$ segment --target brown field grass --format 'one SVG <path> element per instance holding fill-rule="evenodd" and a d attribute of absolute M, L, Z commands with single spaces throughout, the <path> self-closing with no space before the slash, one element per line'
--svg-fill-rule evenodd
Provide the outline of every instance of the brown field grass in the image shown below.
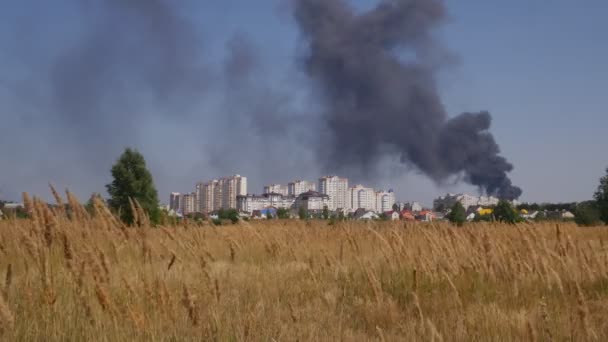
<path fill-rule="evenodd" d="M 68 196 L 69 211 L 48 208 L 44 203 L 26 198 L 25 202 L 33 217 L 29 220 L 0 220 L 0 339 L 50 341 L 125 340 L 354 341 L 372 340 L 387 341 L 419 340 L 456 341 L 485 340 L 605 340 L 608 336 L 608 249 L 605 243 L 608 233 L 604 228 L 581 228 L 568 224 L 505 225 L 497 224 L 472 224 L 460 229 L 444 224 L 408 224 L 401 222 L 347 222 L 330 226 L 326 222 L 297 220 L 245 222 L 232 226 L 200 226 L 186 223 L 177 227 L 150 228 L 143 216 L 139 228 L 128 228 L 119 223 L 99 201 L 95 206 L 96 214 L 91 218 L 75 198 Z"/>

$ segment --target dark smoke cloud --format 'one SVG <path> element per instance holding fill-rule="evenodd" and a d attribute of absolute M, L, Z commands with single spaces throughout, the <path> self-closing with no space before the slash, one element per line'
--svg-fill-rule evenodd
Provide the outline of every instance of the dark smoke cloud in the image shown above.
<path fill-rule="evenodd" d="M 438 182 L 462 173 L 467 181 L 492 194 L 514 199 L 520 192 L 505 175 L 513 167 L 499 155 L 498 147 L 489 132 L 490 118 L 487 113 L 465 114 L 449 120 L 436 91 L 434 72 L 442 59 L 441 47 L 432 39 L 430 30 L 443 21 L 446 12 L 441 1 L 383 1 L 374 9 L 360 15 L 340 0 L 295 0 L 296 20 L 309 43 L 304 61 L 308 77 L 304 80 L 294 71 L 278 71 L 260 56 L 261 49 L 244 33 L 226 41 L 224 56 L 213 55 L 192 10 L 203 8 L 196 0 L 76 0 L 38 1 L 8 0 L 7 12 L 0 12 L 0 17 L 9 33 L 0 32 L 0 63 L 6 66 L 0 74 L 0 145 L 4 150 L 0 161 L 0 197 L 16 199 L 21 191 L 45 192 L 47 182 L 69 187 L 85 199 L 92 191 L 102 192 L 110 177 L 109 169 L 124 147 L 132 146 L 142 150 L 155 177 L 162 199 L 171 191 L 193 191 L 194 182 L 239 172 L 250 178 L 251 192 L 259 191 L 264 183 L 289 181 L 293 178 L 314 178 L 322 172 L 336 172 L 343 166 L 351 177 L 361 168 L 371 175 L 378 159 L 398 152 L 405 166 L 413 166 Z M 317 86 L 309 98 L 307 86 L 312 79 Z M 222 40 L 233 35 L 222 31 Z"/>
<path fill-rule="evenodd" d="M 508 199 L 519 198 L 522 190 L 512 185 L 507 175 L 514 167 L 499 155 L 500 150 L 489 130 L 491 118 L 488 112 L 464 113 L 449 120 L 438 93 L 434 73 L 437 66 L 427 61 L 429 55 L 438 45 L 432 35 L 432 30 L 442 23 L 447 15 L 443 0 L 383 0 L 375 8 L 359 14 L 343 0 L 296 0 L 295 17 L 308 44 L 308 50 L 304 60 L 305 70 L 316 83 L 319 95 L 324 105 L 324 120 L 326 124 L 326 141 L 319 150 L 328 168 L 362 168 L 370 172 L 388 146 L 400 153 L 402 162 L 413 165 L 438 183 L 450 176 L 463 174 L 466 181 L 481 188 L 486 193 Z"/>

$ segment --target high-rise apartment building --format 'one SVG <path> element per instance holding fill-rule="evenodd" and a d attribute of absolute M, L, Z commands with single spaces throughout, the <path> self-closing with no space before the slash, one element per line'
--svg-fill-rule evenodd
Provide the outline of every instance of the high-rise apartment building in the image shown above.
<path fill-rule="evenodd" d="M 181 194 L 178 192 L 172 192 L 170 195 L 170 200 L 169 209 L 177 212 L 178 211 L 181 209 L 181 202 L 180 204 Z"/>
<path fill-rule="evenodd" d="M 288 186 L 283 185 L 279 184 L 272 184 L 264 187 L 264 194 L 279 194 L 285 196 L 289 195 L 288 194 Z"/>
<path fill-rule="evenodd" d="M 316 191 L 316 184 L 313 182 L 306 181 L 302 180 L 297 180 L 288 184 L 288 195 L 293 196 L 298 196 L 303 193 L 310 191 Z"/>
<path fill-rule="evenodd" d="M 376 194 L 376 212 L 382 213 L 393 210 L 392 209 L 394 203 L 395 205 L 395 195 L 393 191 L 389 190 L 388 192 L 384 191 L 377 191 Z"/>
<path fill-rule="evenodd" d="M 348 194 L 348 179 L 335 176 L 326 176 L 319 179 L 319 192 L 329 196 L 328 209 L 331 210 L 335 210 L 340 208 L 345 209 L 350 207 L 350 202 Z"/>
<path fill-rule="evenodd" d="M 183 214 L 186 215 L 197 212 L 196 203 L 196 194 L 197 193 L 193 192 L 192 193 L 184 194 L 181 196 L 182 204 L 183 209 L 182 210 Z"/>
<path fill-rule="evenodd" d="M 224 183 L 223 179 L 220 179 L 215 181 L 213 188 L 213 207 L 212 211 L 218 210 L 222 208 L 223 196 L 223 183 Z"/>
<path fill-rule="evenodd" d="M 358 185 L 350 188 L 349 190 L 350 208 L 356 210 L 362 208 L 368 210 L 376 210 L 376 193 L 374 189 L 365 187 L 362 185 Z"/>
<path fill-rule="evenodd" d="M 243 196 L 247 195 L 247 178 L 239 175 L 234 175 L 234 176 L 222 178 L 219 182 L 221 185 L 221 204 L 220 208 L 227 209 L 237 209 L 237 196 L 241 195 Z"/>
<path fill-rule="evenodd" d="M 197 184 L 197 195 L 199 202 L 199 212 L 207 214 L 215 210 L 214 203 L 214 199 L 215 189 L 218 182 L 217 180 L 213 180 Z"/>
<path fill-rule="evenodd" d="M 239 175 L 229 177 L 226 177 L 205 182 L 201 182 L 196 185 L 194 204 L 195 211 L 207 214 L 220 209 L 237 209 L 237 196 L 247 194 L 247 178 Z"/>

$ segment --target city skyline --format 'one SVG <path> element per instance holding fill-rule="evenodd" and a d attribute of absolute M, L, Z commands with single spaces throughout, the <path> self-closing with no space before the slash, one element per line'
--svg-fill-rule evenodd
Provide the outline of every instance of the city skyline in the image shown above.
<path fill-rule="evenodd" d="M 223 177 L 207 181 L 201 181 L 196 183 L 194 192 L 170 192 L 169 197 L 169 204 L 160 203 L 162 206 L 183 214 L 201 213 L 206 214 L 222 209 L 236 209 L 240 211 L 249 213 L 271 207 L 295 210 L 304 203 L 307 209 L 322 210 L 325 206 L 329 211 L 363 209 L 381 213 L 393 210 L 393 206 L 398 203 L 395 193 L 392 189 L 378 189 L 365 186 L 361 184 L 349 185 L 348 178 L 332 175 L 318 177 L 316 185 L 313 181 L 299 179 L 283 184 L 274 183 L 262 186 L 263 192 L 248 191 L 247 177 L 238 175 Z M 234 183 L 234 188 L 239 190 L 226 196 L 225 185 Z M 417 206 L 417 201 L 406 201 Z M 401 201 L 401 205 L 407 202 Z"/>

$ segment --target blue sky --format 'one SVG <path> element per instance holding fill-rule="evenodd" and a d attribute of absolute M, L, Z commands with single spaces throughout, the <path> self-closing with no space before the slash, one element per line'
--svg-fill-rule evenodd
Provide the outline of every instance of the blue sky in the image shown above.
<path fill-rule="evenodd" d="M 505 156 L 516 166 L 511 175 L 513 182 L 524 189 L 523 201 L 576 201 L 590 198 L 608 162 L 605 149 L 608 144 L 607 126 L 608 48 L 605 35 L 608 31 L 608 2 L 597 0 L 579 2 L 563 0 L 457 1 L 447 1 L 450 19 L 436 34 L 457 58 L 457 62 L 446 68 L 438 75 L 441 94 L 448 112 L 453 115 L 466 111 L 490 110 L 494 118 L 492 130 Z M 280 85 L 288 80 L 299 52 L 298 32 L 290 15 L 287 1 L 269 0 L 223 0 L 191 2 L 186 13 L 197 25 L 204 40 L 207 59 L 219 61 L 223 57 L 226 42 L 235 34 L 244 34 L 252 40 L 257 52 L 271 67 L 265 77 Z M 45 2 L 9 0 L 0 5 L 0 42 L 4 43 L 25 40 L 22 44 L 34 51 L 60 49 L 74 37 L 73 27 L 78 24 L 78 15 L 65 9 L 65 1 L 58 1 L 56 7 L 40 6 Z M 168 156 L 170 163 L 181 163 L 187 171 L 168 171 L 164 165 L 168 161 L 159 157 L 149 161 L 155 173 L 162 200 L 169 191 L 186 191 L 201 177 L 215 177 L 204 162 L 187 163 L 194 150 Z M 432 198 L 448 191 L 476 191 L 467 185 L 437 186 L 414 172 L 393 175 L 371 185 L 395 188 L 401 200 L 419 200 L 430 205 Z M 31 163 L 10 155 L 0 159 L 0 185 L 10 182 L 5 179 L 24 172 L 29 178 L 45 177 L 31 169 Z M 28 72 L 28 61 L 12 59 L 0 51 L 0 83 L 19 79 L 23 68 Z M 10 99 L 11 86 L 0 89 L 0 134 L 8 132 L 1 125 L 16 119 Z M 169 127 L 149 122 L 149 133 L 171 141 L 185 132 L 181 127 Z M 54 41 L 39 40 L 22 23 L 24 18 L 34 19 L 38 26 L 33 32 L 42 28 L 60 33 Z M 47 191 L 41 187 L 50 180 L 31 181 L 20 180 L 19 188 L 34 192 Z M 286 181 L 294 177 L 313 177 L 313 170 L 296 172 L 275 181 Z M 139 145 L 140 150 L 163 149 L 164 140 Z M 264 182 L 275 180 L 258 177 L 251 181 L 254 193 L 260 191 Z M 378 1 L 362 0 L 352 2 L 362 8 L 370 7 Z M 86 181 L 87 175 L 71 174 L 79 185 Z M 100 186 L 82 186 L 81 197 Z M 62 165 L 50 163 L 48 167 L 58 173 Z M 234 171 L 247 175 L 248 165 Z M 30 148 L 28 153 L 41 153 L 39 149 Z M 35 133 L 23 127 L 23 135 Z M 60 178 L 59 183 L 67 185 L 69 180 Z M 12 167 L 6 166 L 11 158 L 15 159 Z M 51 150 L 36 159 L 47 158 Z M 36 40 L 36 44 L 29 46 L 28 39 Z"/>

